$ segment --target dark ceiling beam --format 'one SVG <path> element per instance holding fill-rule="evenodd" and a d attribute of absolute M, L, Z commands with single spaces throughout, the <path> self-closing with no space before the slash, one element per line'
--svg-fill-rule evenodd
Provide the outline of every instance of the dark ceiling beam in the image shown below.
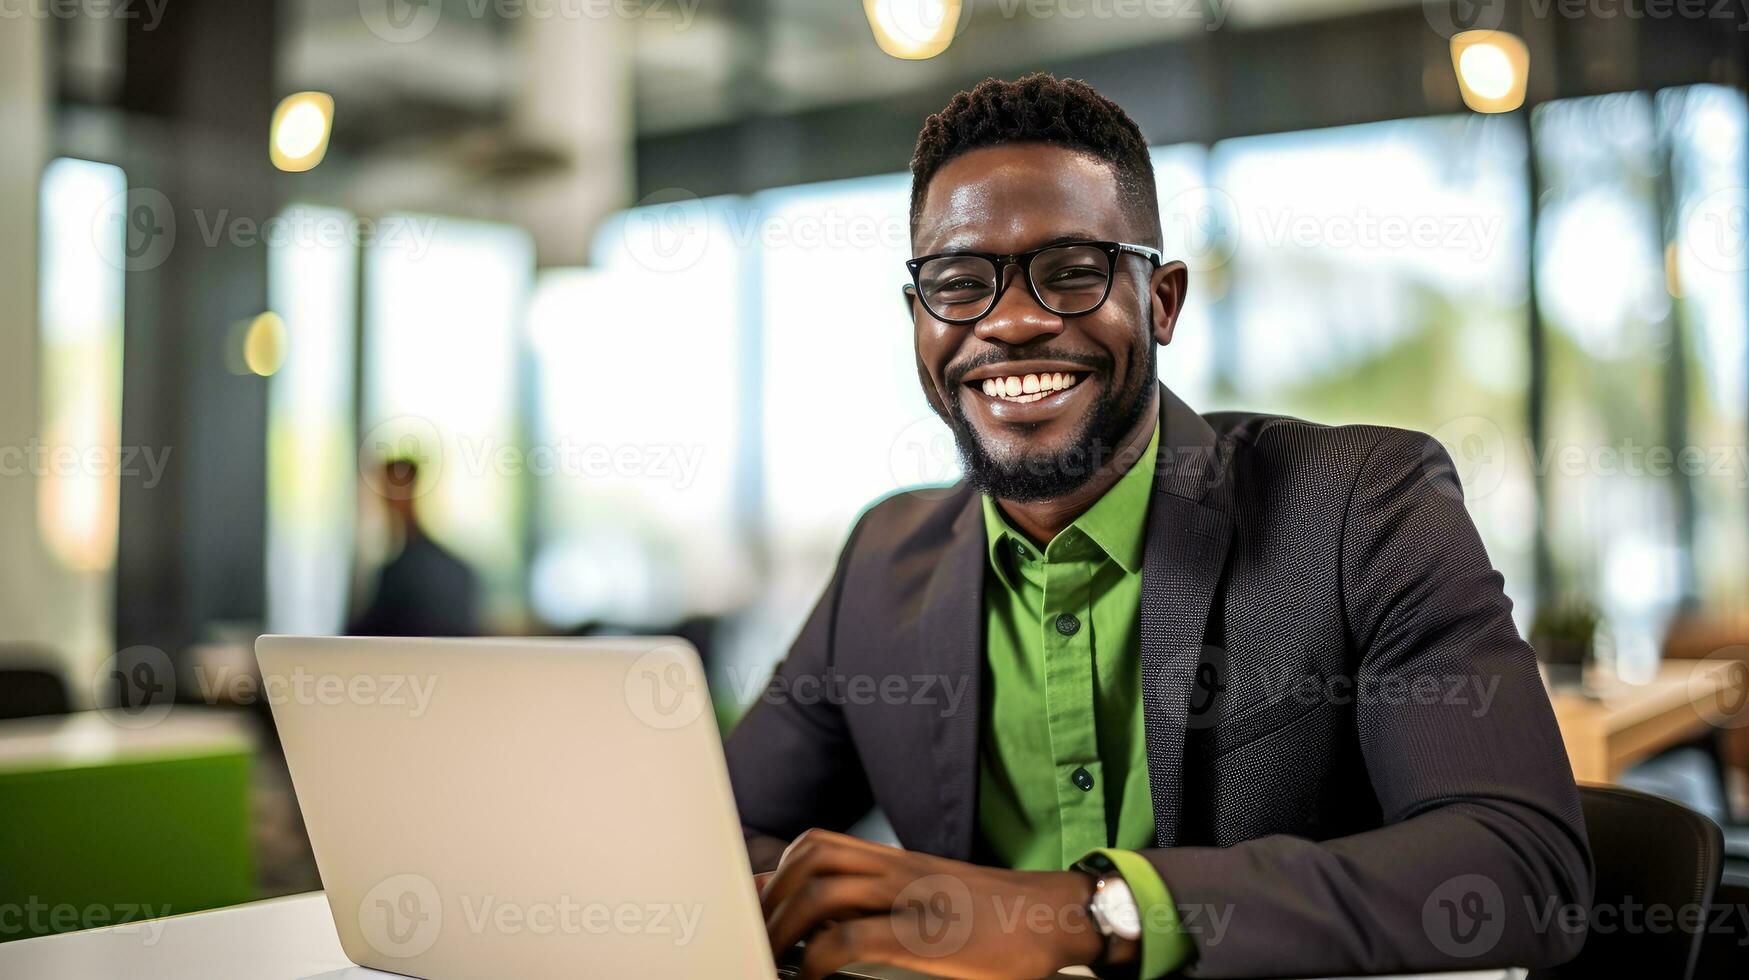
<path fill-rule="evenodd" d="M 1044 66 L 1062 76 L 1086 79 L 1129 111 L 1152 143 L 1211 142 L 1227 138 L 1461 112 L 1446 37 L 1434 29 L 1421 3 L 1336 19 L 1253 30 L 1224 30 L 1038 65 L 1014 67 L 1013 74 Z M 708 196 L 905 170 L 921 120 L 979 78 L 968 76 L 896 97 L 780 115 L 756 116 L 690 131 L 647 136 L 637 143 L 638 196 L 673 187 Z M 1732 18 L 1534 18 L 1527 4 L 1509 9 L 1504 27 L 1525 36 L 1532 49 L 1531 101 L 1706 82 L 1741 85 L 1739 11 Z M 723 146 L 783 146 L 785 153 L 764 155 L 756 168 L 744 165 L 747 155 L 724 156 Z"/>

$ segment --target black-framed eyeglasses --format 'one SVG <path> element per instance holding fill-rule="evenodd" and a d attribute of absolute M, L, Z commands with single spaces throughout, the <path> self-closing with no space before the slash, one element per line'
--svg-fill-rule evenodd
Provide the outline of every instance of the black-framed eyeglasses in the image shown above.
<path fill-rule="evenodd" d="M 1008 255 L 971 251 L 945 252 L 911 258 L 906 264 L 912 279 L 911 287 L 931 315 L 950 324 L 970 325 L 990 314 L 1008 285 L 1007 266 L 1017 266 L 1030 294 L 1043 308 L 1064 317 L 1087 315 L 1097 309 L 1109 295 L 1118 258 L 1126 252 L 1146 258 L 1154 268 L 1164 264 L 1160 250 L 1136 244 L 1101 241 L 1077 241 L 1052 244 L 1032 251 Z"/>

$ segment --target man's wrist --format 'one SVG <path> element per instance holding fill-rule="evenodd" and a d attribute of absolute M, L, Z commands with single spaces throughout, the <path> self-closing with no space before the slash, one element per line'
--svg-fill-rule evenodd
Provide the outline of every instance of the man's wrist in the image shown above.
<path fill-rule="evenodd" d="M 1050 904 L 1061 913 L 1056 917 L 1055 946 L 1060 967 L 1110 966 L 1123 967 L 1140 963 L 1140 941 L 1104 934 L 1092 913 L 1091 906 L 1095 893 L 1096 879 L 1083 870 L 1048 873 L 1053 880 Z"/>
<path fill-rule="evenodd" d="M 1100 959 L 1106 945 L 1098 927 L 1091 917 L 1089 909 L 1094 892 L 1094 880 L 1080 871 L 1047 872 L 1053 886 L 1049 906 L 1060 911 L 1055 917 L 1054 943 L 1060 967 L 1091 965 Z"/>
<path fill-rule="evenodd" d="M 1105 852 L 1094 852 L 1075 864 L 1072 869 L 1084 875 L 1094 884 L 1086 909 L 1086 918 L 1102 939 L 1101 953 L 1093 965 L 1100 967 L 1126 967 L 1139 965 L 1142 957 L 1140 918 L 1140 910 L 1123 874 Z"/>

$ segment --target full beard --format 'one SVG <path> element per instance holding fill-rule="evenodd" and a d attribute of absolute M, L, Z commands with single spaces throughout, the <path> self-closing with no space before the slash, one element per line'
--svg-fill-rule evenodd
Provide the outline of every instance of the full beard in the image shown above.
<path fill-rule="evenodd" d="M 1122 390 L 1104 388 L 1066 449 L 1057 453 L 1023 453 L 1001 460 L 989 450 L 965 413 L 963 399 L 967 396 L 962 385 L 953 385 L 956 395 L 950 399 L 947 422 L 954 436 L 967 481 L 978 491 L 998 499 L 1020 502 L 1034 502 L 1060 497 L 1081 488 L 1116 455 L 1123 439 L 1135 428 L 1149 402 L 1148 397 L 1157 377 L 1157 353 L 1153 344 L 1141 344 L 1131 361 Z M 1103 368 L 1110 377 L 1109 363 Z"/>

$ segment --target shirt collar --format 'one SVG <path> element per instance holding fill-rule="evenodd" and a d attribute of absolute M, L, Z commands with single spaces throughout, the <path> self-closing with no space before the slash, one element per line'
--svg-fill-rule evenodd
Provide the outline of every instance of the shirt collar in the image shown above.
<path fill-rule="evenodd" d="M 1142 455 L 1099 500 L 1050 543 L 1053 547 L 1072 529 L 1077 529 L 1129 574 L 1141 571 L 1145 550 L 1144 537 L 1150 496 L 1154 480 L 1160 426 L 1157 422 L 1148 444 Z M 989 561 L 1006 587 L 1015 588 L 1007 566 L 1016 543 L 1036 554 L 1038 550 L 1024 535 L 1012 528 L 994 499 L 984 494 L 982 501 Z"/>

